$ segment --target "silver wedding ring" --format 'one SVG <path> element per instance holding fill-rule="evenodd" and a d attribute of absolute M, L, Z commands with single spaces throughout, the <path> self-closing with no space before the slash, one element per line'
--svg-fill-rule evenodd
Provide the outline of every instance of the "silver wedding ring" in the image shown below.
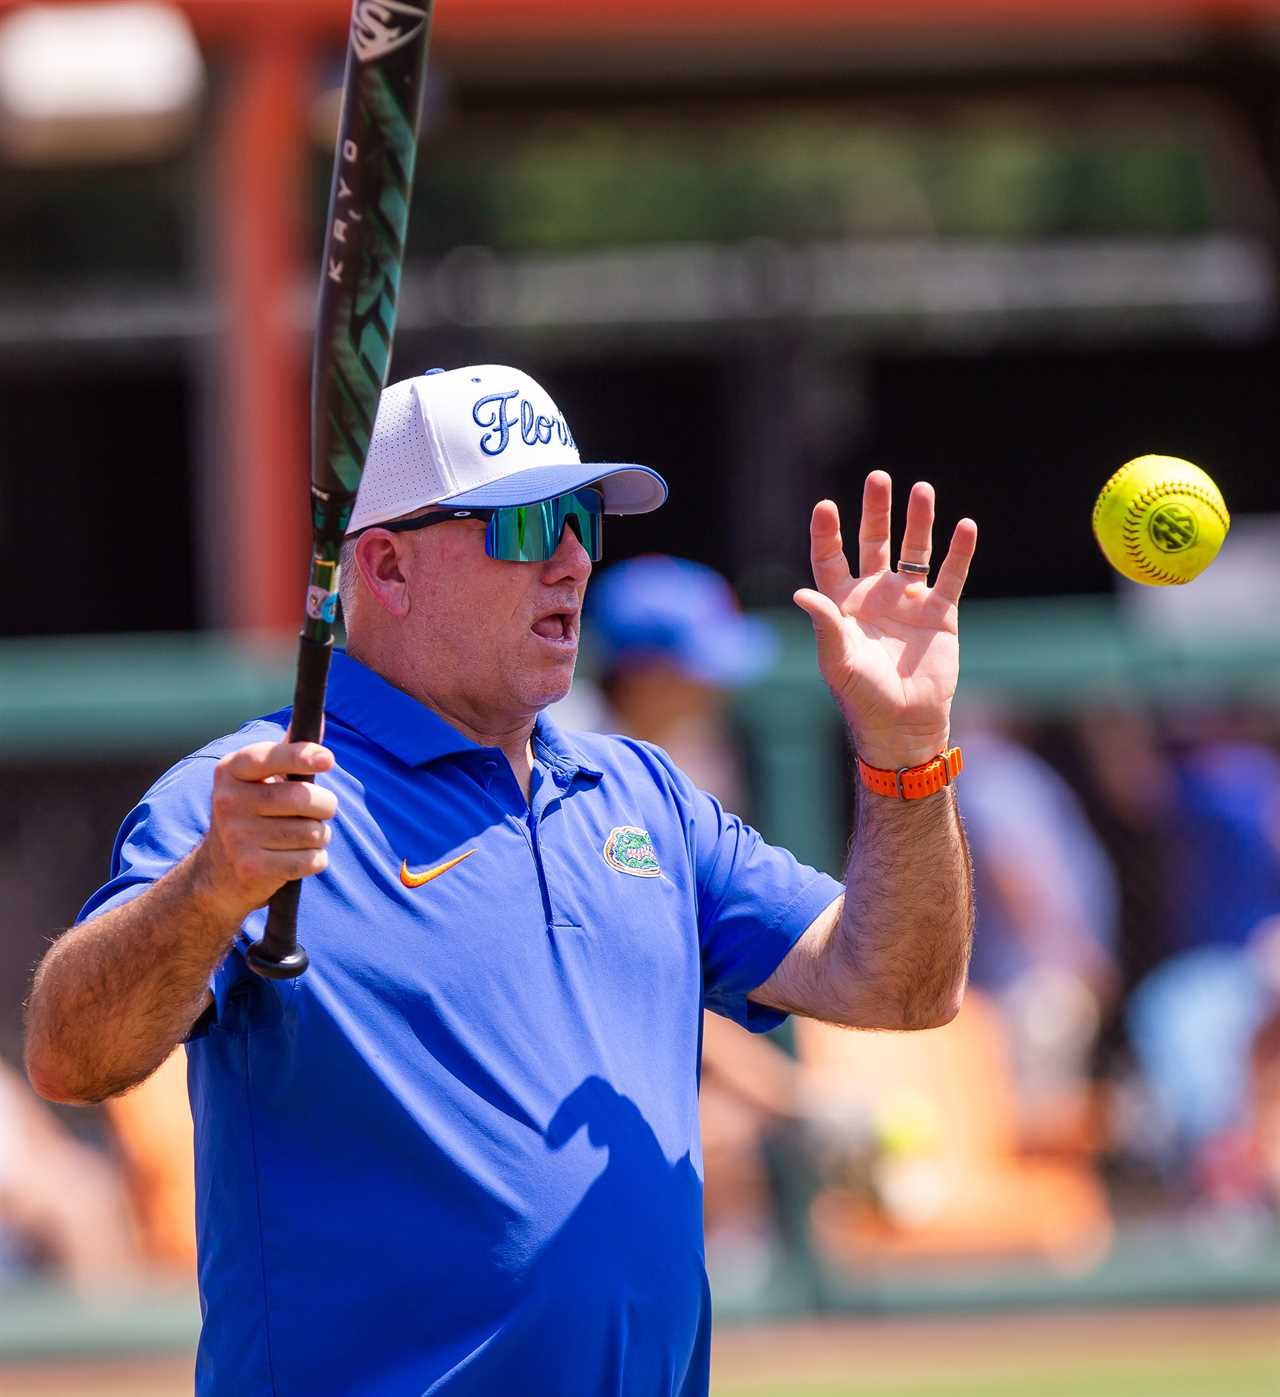
<path fill-rule="evenodd" d="M 900 560 L 897 567 L 897 571 L 915 576 L 928 577 L 931 567 L 927 564 L 912 563 Z"/>

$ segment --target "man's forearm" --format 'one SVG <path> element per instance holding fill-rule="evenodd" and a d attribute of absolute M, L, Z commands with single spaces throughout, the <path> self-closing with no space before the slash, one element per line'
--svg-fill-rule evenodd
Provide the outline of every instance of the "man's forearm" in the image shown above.
<path fill-rule="evenodd" d="M 69 931 L 52 946 L 37 972 L 27 1009 L 26 1071 L 42 1096 L 71 1104 L 99 1102 L 144 1080 L 186 1035 L 208 1001 L 208 978 L 230 949 L 239 921 L 204 896 L 198 850 L 132 901 Z"/>
<path fill-rule="evenodd" d="M 847 892 L 828 954 L 858 1011 L 857 1027 L 910 1029 L 936 1026 L 949 1021 L 959 1008 L 967 974 L 974 914 L 971 860 L 952 789 L 920 801 L 895 800 L 860 790 L 855 829 L 845 880 Z"/>
<path fill-rule="evenodd" d="M 900 802 L 867 792 L 859 795 L 858 816 L 846 874 L 846 894 L 818 917 L 752 999 L 769 1007 L 855 1028 L 908 1030 L 935 1027 L 949 1021 L 958 1009 L 967 973 L 973 922 L 972 878 L 969 851 L 951 790 L 920 801 Z"/>

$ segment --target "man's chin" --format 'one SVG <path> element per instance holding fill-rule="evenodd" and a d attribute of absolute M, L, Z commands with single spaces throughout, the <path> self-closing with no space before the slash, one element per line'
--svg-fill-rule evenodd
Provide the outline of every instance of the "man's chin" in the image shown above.
<path fill-rule="evenodd" d="M 544 668 L 540 673 L 529 675 L 525 686 L 526 696 L 531 705 L 540 710 L 559 702 L 567 697 L 572 687 L 576 663 L 576 653 L 573 658 L 557 666 Z"/>

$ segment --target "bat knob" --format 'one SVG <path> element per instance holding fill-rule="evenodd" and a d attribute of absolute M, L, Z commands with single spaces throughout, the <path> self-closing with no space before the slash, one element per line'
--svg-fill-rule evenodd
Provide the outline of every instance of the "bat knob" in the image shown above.
<path fill-rule="evenodd" d="M 274 980 L 286 980 L 296 978 L 305 972 L 309 965 L 309 956 L 300 944 L 293 950 L 279 956 L 265 950 L 261 944 L 255 944 L 246 953 L 246 960 L 250 968 L 261 977 Z"/>

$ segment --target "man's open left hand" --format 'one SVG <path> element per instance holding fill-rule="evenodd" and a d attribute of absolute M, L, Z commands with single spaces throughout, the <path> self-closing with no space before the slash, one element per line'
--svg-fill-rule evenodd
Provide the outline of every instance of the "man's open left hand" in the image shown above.
<path fill-rule="evenodd" d="M 977 526 L 971 518 L 960 520 L 932 587 L 924 578 L 891 570 L 891 479 L 879 470 L 866 478 L 859 538 L 859 574 L 854 577 L 844 551 L 838 507 L 825 499 L 814 508 L 811 524 L 811 562 L 816 589 L 800 589 L 793 598 L 814 623 L 820 669 L 849 724 L 856 750 L 871 765 L 891 770 L 927 762 L 946 746 L 959 665 L 958 606 L 976 546 Z M 917 482 L 910 495 L 899 561 L 930 564 L 935 505 L 932 485 Z"/>

